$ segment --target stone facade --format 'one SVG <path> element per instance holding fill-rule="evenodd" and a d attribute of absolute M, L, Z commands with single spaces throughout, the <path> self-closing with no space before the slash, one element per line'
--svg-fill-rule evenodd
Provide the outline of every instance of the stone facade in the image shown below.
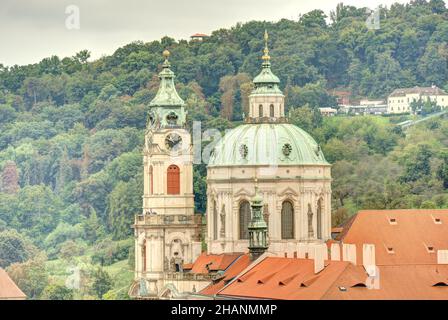
<path fill-rule="evenodd" d="M 412 88 L 398 89 L 394 90 L 388 98 L 387 103 L 387 112 L 390 114 L 394 114 L 409 113 L 413 112 L 411 104 L 413 102 L 421 101 L 423 103 L 430 101 L 434 103 L 444 109 L 448 107 L 448 95 L 446 92 L 435 86 L 430 87 L 416 87 Z"/>
<path fill-rule="evenodd" d="M 263 174 L 263 169 L 269 170 L 269 167 L 234 167 L 208 168 L 207 217 L 207 232 L 208 252 L 216 254 L 227 252 L 248 252 L 248 239 L 241 239 L 239 230 L 240 224 L 239 217 L 240 203 L 253 197 L 255 193 L 255 184 L 257 184 L 265 205 L 264 213 L 267 217 L 269 241 L 269 247 L 268 251 L 282 256 L 286 254 L 292 257 L 304 243 L 320 243 L 331 238 L 331 166 L 294 166 L 278 166 L 273 174 L 267 175 Z M 292 202 L 294 215 L 293 239 L 282 239 L 281 231 L 282 213 L 282 204 L 286 201 Z M 216 220 L 213 206 L 215 202 L 221 213 L 226 218 Z M 311 221 L 313 232 L 309 234 L 308 209 L 310 204 L 312 213 Z M 224 234 L 214 234 L 214 230 L 225 230 Z M 320 210 L 320 218 L 317 217 Z"/>

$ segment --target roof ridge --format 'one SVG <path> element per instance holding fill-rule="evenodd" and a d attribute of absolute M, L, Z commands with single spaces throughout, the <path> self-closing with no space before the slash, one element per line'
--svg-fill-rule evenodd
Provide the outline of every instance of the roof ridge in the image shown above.
<path fill-rule="evenodd" d="M 333 285 L 337 282 L 340 277 L 351 265 L 351 263 L 349 262 L 347 262 L 343 269 L 335 279 L 330 284 L 320 297 L 319 299 L 322 300 L 323 297 L 332 289 Z"/>

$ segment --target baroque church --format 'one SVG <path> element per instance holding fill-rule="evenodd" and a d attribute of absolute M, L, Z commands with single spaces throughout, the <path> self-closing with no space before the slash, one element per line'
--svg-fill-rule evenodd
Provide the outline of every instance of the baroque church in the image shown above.
<path fill-rule="evenodd" d="M 170 68 L 169 51 L 164 52 L 165 61 L 159 75 L 160 86 L 157 94 L 150 104 L 144 148 L 144 180 L 143 211 L 135 217 L 135 280 L 130 290 L 131 297 L 156 299 L 171 298 L 184 292 L 198 292 L 217 278 L 208 272 L 190 272 L 193 265 L 201 257 L 250 253 L 250 261 L 255 261 L 266 252 L 274 256 L 312 258 L 318 254 L 327 255 L 325 242 L 331 239 L 331 166 L 325 159 L 320 147 L 310 135 L 290 122 L 285 112 L 285 97 L 281 91 L 279 78 L 272 72 L 268 46 L 268 36 L 265 32 L 265 46 L 260 74 L 253 79 L 254 88 L 249 97 L 249 111 L 244 124 L 228 132 L 216 145 L 211 155 L 207 170 L 207 209 L 205 226 L 202 214 L 194 213 L 193 174 L 193 149 L 191 135 L 186 128 L 186 116 L 185 103 L 176 91 L 174 81 L 175 75 Z"/>

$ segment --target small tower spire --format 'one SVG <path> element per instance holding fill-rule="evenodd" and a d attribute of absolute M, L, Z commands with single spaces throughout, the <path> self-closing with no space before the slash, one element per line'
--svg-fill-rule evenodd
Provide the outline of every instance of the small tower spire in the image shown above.
<path fill-rule="evenodd" d="M 263 67 L 269 67 L 270 65 L 270 58 L 269 53 L 268 42 L 269 36 L 267 31 L 265 28 L 264 39 L 265 43 L 264 54 L 262 57 L 263 63 Z"/>
<path fill-rule="evenodd" d="M 279 86 L 280 84 L 280 79 L 272 72 L 271 67 L 269 45 L 268 46 L 269 35 L 266 29 L 264 35 L 264 46 L 262 58 L 263 61 L 261 71 L 253 80 L 254 88 L 249 97 L 249 115 L 245 122 L 252 123 L 270 123 L 287 122 L 284 112 L 284 96 Z"/>
<path fill-rule="evenodd" d="M 256 88 L 261 87 L 265 87 L 272 86 L 273 89 L 275 85 L 275 92 L 282 94 L 278 88 L 280 81 L 278 77 L 273 74 L 270 68 L 271 66 L 270 60 L 271 58 L 269 54 L 270 53 L 268 44 L 269 36 L 267 30 L 265 30 L 264 37 L 264 46 L 262 60 L 263 60 L 261 73 L 253 79 Z"/>
<path fill-rule="evenodd" d="M 158 91 L 156 95 L 149 105 L 152 112 L 150 116 L 153 123 L 157 119 L 157 124 L 163 127 L 184 126 L 186 122 L 186 115 L 187 113 L 184 108 L 185 104 L 184 100 L 179 95 L 174 84 L 175 75 L 171 69 L 171 64 L 169 60 L 170 54 L 169 50 L 164 50 L 163 53 L 164 61 L 162 65 L 162 69 L 159 75 L 160 83 Z"/>
<path fill-rule="evenodd" d="M 259 192 L 256 178 L 255 196 L 251 200 L 252 217 L 251 221 L 248 226 L 249 234 L 249 249 L 250 255 L 252 260 L 255 260 L 263 254 L 269 247 L 268 243 L 267 234 L 268 228 L 263 216 L 262 210 L 263 206 L 263 199 Z"/>

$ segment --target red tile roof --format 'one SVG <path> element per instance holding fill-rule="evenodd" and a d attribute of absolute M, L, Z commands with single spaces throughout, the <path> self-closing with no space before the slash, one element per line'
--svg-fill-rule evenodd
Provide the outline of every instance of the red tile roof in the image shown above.
<path fill-rule="evenodd" d="M 265 259 L 236 279 L 227 286 L 218 292 L 218 296 L 265 299 L 286 299 L 290 300 L 313 299 L 320 299 L 350 263 L 338 261 L 330 261 L 326 262 L 327 266 L 319 274 L 314 274 L 314 261 L 309 259 L 284 258 L 276 257 L 266 257 Z"/>
<path fill-rule="evenodd" d="M 20 299 L 24 299 L 27 297 L 13 281 L 9 276 L 4 269 L 0 268 L 0 300 L 10 299 L 14 299 L 16 300 Z"/>
<path fill-rule="evenodd" d="M 202 253 L 196 260 L 193 264 L 188 264 L 184 265 L 184 269 L 188 270 L 192 273 L 205 274 L 209 273 L 209 271 L 222 271 L 226 270 L 229 266 L 231 264 L 238 258 L 244 254 L 242 253 L 226 253 L 217 255 L 213 254 L 208 255 L 207 253 Z M 207 265 L 209 266 L 209 270 L 207 270 Z"/>
<path fill-rule="evenodd" d="M 437 250 L 444 250 L 448 249 L 448 210 L 366 210 L 358 213 L 344 231 L 341 240 L 343 243 L 356 244 L 357 250 L 357 264 L 362 264 L 362 248 L 363 244 L 375 244 L 376 265 L 383 265 L 424 264 L 437 264 Z M 429 252 L 427 247 L 433 247 L 434 252 Z M 393 253 L 388 253 L 387 247 L 392 249 Z"/>
<path fill-rule="evenodd" d="M 353 275 L 355 271 L 359 274 L 363 272 L 363 267 L 350 265 L 331 287 L 322 298 L 328 300 L 406 300 L 414 299 L 415 300 L 448 300 L 448 265 L 415 265 L 379 266 L 379 280 L 377 289 L 372 289 L 362 286 L 356 286 L 356 284 L 364 284 L 367 277 L 364 272 L 364 278 L 360 278 L 359 281 L 353 281 Z M 347 291 L 341 291 L 340 287 L 344 287 Z"/>
<path fill-rule="evenodd" d="M 217 293 L 226 285 L 251 264 L 252 261 L 250 259 L 249 254 L 245 254 L 238 257 L 224 272 L 223 277 L 216 281 L 215 281 L 201 291 L 200 293 L 204 295 L 214 295 Z"/>
<path fill-rule="evenodd" d="M 343 243 L 355 244 L 357 248 L 357 266 L 344 261 L 326 261 L 324 270 L 314 274 L 314 261 L 310 259 L 267 257 L 247 267 L 232 280 L 229 272 L 228 279 L 208 288 L 213 294 L 218 290 L 216 296 L 221 298 L 286 299 L 304 300 L 325 299 L 335 300 L 378 299 L 441 299 L 448 300 L 448 264 L 437 264 L 437 250 L 448 250 L 448 210 L 365 210 L 354 216 L 344 225 L 344 229 L 340 235 Z M 376 280 L 369 279 L 368 275 L 362 264 L 362 252 L 363 244 L 374 244 L 377 269 L 379 276 Z M 369 288 L 372 281 L 377 284 L 375 288 Z M 337 241 L 331 240 L 326 244 L 330 246 Z M 389 253 L 387 248 L 391 248 L 394 253 Z"/>
<path fill-rule="evenodd" d="M 195 33 L 197 34 L 194 34 L 190 37 L 208 37 L 208 35 L 200 33 Z"/>
<path fill-rule="evenodd" d="M 379 266 L 378 285 L 374 288 L 369 288 L 368 275 L 362 266 L 355 266 L 347 262 L 333 261 L 326 262 L 326 268 L 317 274 L 314 274 L 313 260 L 289 258 L 268 257 L 219 291 L 217 296 L 222 298 L 259 299 L 315 300 L 379 300 L 394 299 L 398 300 L 419 299 L 448 299 L 448 265 L 417 265 Z"/>

